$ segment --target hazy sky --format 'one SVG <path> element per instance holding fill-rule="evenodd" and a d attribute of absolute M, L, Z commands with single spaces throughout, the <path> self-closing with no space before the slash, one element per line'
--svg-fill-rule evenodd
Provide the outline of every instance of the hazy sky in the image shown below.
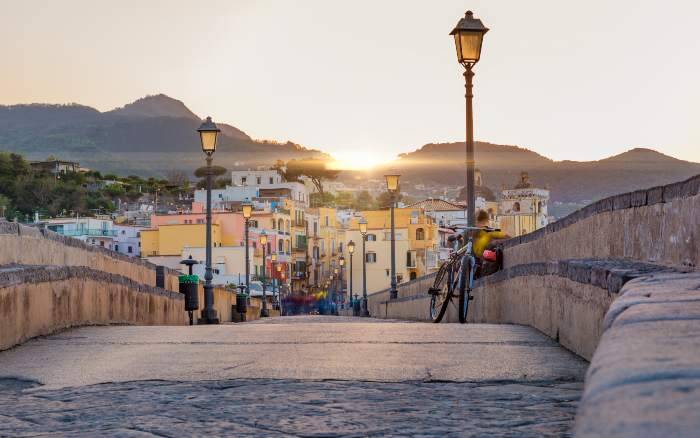
<path fill-rule="evenodd" d="M 475 77 L 476 139 L 527 147 L 555 159 L 593 160 L 636 147 L 651 147 L 680 158 L 700 162 L 700 38 L 697 26 L 700 2 L 693 0 L 485 1 L 332 0 L 112 1 L 58 1 L 0 0 L 0 104 L 39 102 L 78 102 L 106 111 L 148 94 L 164 93 L 183 101 L 197 114 L 233 124 L 255 138 L 288 139 L 355 162 L 384 160 L 434 141 L 464 141 L 464 82 L 449 32 L 468 7 L 490 27 Z"/>

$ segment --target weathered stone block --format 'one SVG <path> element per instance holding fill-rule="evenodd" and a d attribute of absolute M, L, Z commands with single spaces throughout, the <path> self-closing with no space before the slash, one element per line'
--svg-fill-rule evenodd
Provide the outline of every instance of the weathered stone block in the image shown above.
<path fill-rule="evenodd" d="M 647 205 L 652 205 L 663 202 L 663 194 L 664 188 L 660 186 L 661 187 L 655 187 L 647 190 Z"/>
<path fill-rule="evenodd" d="M 631 206 L 634 207 L 638 207 L 645 206 L 647 203 L 647 191 L 645 190 L 637 190 L 639 191 L 632 192 L 631 195 Z"/>
<path fill-rule="evenodd" d="M 684 181 L 681 191 L 681 197 L 691 197 L 700 194 L 700 175 L 695 176 Z"/>
<path fill-rule="evenodd" d="M 613 198 L 613 210 L 620 210 L 627 209 L 631 207 L 631 201 L 632 193 L 627 193 L 618 195 Z"/>
<path fill-rule="evenodd" d="M 682 192 L 685 182 L 681 182 L 675 183 L 663 187 L 663 202 L 669 202 L 682 196 Z"/>
<path fill-rule="evenodd" d="M 0 221 L 0 234 L 19 234 L 19 229 L 18 231 L 19 226 L 17 223 L 4 221 Z"/>

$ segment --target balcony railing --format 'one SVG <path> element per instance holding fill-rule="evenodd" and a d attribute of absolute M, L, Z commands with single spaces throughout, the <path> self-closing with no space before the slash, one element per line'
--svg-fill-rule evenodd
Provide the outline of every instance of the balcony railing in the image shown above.
<path fill-rule="evenodd" d="M 50 230 L 62 235 L 66 236 L 75 237 L 79 236 L 98 237 L 113 237 L 117 236 L 117 230 L 92 229 L 78 229 L 76 230 L 72 229 L 66 230 L 59 228 L 53 228 L 49 227 Z"/>

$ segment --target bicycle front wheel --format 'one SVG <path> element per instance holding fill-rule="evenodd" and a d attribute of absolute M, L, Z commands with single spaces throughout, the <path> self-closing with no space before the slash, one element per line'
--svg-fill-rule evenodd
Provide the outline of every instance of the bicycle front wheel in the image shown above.
<path fill-rule="evenodd" d="M 449 303 L 451 299 L 452 289 L 451 275 L 452 263 L 450 262 L 445 262 L 440 268 L 437 274 L 433 285 L 430 289 L 429 292 L 431 296 L 430 303 L 430 314 L 431 320 L 435 323 L 441 322 L 446 312 Z"/>
<path fill-rule="evenodd" d="M 467 322 L 467 316 L 469 304 L 471 297 L 470 277 L 471 265 L 468 260 L 461 266 L 460 272 L 458 308 L 459 318 L 459 322 L 463 324 Z"/>

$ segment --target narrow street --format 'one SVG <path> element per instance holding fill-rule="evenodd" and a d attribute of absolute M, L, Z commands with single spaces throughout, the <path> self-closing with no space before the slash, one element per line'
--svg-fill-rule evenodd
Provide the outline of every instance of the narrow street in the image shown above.
<path fill-rule="evenodd" d="M 565 434 L 571 427 L 587 364 L 531 328 L 509 325 L 425 324 L 342 317 L 302 316 L 278 318 L 236 325 L 177 327 L 112 326 L 78 328 L 28 342 L 0 355 L 0 435 L 58 432 L 68 435 L 113 434 L 131 436 L 179 436 L 190 433 L 223 435 L 313 436 L 358 435 L 499 435 L 536 436 Z"/>

